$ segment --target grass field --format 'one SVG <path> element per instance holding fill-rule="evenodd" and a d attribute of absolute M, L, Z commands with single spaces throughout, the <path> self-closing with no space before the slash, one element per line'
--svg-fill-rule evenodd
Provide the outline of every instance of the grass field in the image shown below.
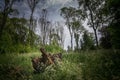
<path fill-rule="evenodd" d="M 56 65 L 52 65 L 47 67 L 43 73 L 39 73 L 35 74 L 33 68 L 32 69 L 31 57 L 38 57 L 40 56 L 40 52 L 21 54 L 1 54 L 0 57 L 0 80 L 120 80 L 120 53 L 118 52 L 115 53 L 111 51 L 103 50 L 105 51 L 91 51 L 76 53 L 72 52 L 68 53 L 69 54 L 63 53 L 63 55 L 62 62 L 61 62 Z"/>

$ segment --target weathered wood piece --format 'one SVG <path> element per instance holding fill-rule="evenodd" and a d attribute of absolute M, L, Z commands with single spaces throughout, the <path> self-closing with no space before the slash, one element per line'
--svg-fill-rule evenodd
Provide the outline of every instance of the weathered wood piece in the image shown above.
<path fill-rule="evenodd" d="M 47 66 L 52 65 L 50 64 L 55 64 L 58 62 L 56 61 L 61 61 L 62 59 L 62 54 L 60 53 L 55 54 L 51 55 L 50 53 L 48 54 L 45 50 L 44 48 L 40 48 L 41 53 L 42 53 L 41 57 L 33 58 L 32 57 L 32 61 L 31 59 L 33 67 L 36 72 L 43 72 Z"/>
<path fill-rule="evenodd" d="M 47 52 L 44 52 L 46 51 L 42 48 L 40 48 L 40 50 L 42 54 L 42 58 L 41 58 L 43 63 L 45 64 L 49 63 L 47 64 L 54 64 L 53 60 L 52 59 L 50 54 L 47 54 Z"/>

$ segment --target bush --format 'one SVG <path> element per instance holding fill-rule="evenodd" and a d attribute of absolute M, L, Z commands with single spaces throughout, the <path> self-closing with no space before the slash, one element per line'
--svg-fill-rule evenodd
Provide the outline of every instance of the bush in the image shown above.
<path fill-rule="evenodd" d="M 63 52 L 63 50 L 60 46 L 54 45 L 46 45 L 45 48 L 46 51 L 49 52 L 54 53 Z"/>

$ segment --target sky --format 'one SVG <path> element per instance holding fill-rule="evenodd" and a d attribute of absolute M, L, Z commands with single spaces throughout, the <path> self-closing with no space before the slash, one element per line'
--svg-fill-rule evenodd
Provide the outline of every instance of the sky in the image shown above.
<path fill-rule="evenodd" d="M 40 0 L 39 4 L 38 4 L 34 13 L 34 17 L 36 18 L 40 17 L 41 10 L 43 9 L 47 9 L 48 13 L 48 17 L 50 20 L 57 21 L 63 21 L 63 19 L 60 15 L 60 10 L 61 8 L 66 6 L 67 7 L 72 6 L 73 7 L 77 7 L 78 5 L 76 0 Z M 23 15 L 27 18 L 29 18 L 30 14 L 30 10 L 27 3 L 27 0 L 23 0 L 23 2 L 19 2 L 14 5 L 13 7 L 18 9 L 19 13 L 19 17 L 23 17 Z"/>

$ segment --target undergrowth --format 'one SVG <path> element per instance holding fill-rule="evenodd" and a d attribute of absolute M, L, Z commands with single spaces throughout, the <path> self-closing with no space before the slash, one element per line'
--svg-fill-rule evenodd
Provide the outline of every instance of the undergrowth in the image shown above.
<path fill-rule="evenodd" d="M 35 53 L 19 54 L 1 54 L 0 57 L 0 80 L 120 80 L 120 63 L 119 65 L 120 59 L 120 53 L 118 52 L 103 50 L 104 51 L 101 50 L 97 51 L 89 51 L 77 53 L 71 52 L 67 53 L 69 54 L 63 53 L 62 61 L 57 63 L 56 65 L 51 65 L 46 68 L 44 72 L 40 73 L 34 73 L 34 69 L 33 69 L 31 61 L 31 57 L 40 57 L 41 54 L 39 52 Z"/>

